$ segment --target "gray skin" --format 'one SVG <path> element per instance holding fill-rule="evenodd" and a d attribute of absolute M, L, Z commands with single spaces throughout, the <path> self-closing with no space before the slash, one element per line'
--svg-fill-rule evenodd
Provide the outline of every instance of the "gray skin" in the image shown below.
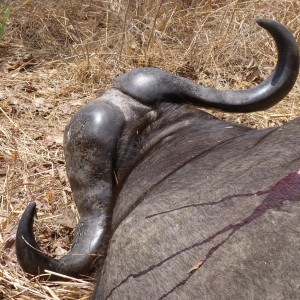
<path fill-rule="evenodd" d="M 153 134 L 146 132 L 149 127 L 140 134 L 147 136 L 147 142 L 142 150 L 143 155 L 125 180 L 115 205 L 111 227 L 112 235 L 104 265 L 99 272 L 93 299 L 213 299 L 244 300 L 255 299 L 300 299 L 300 141 L 297 137 L 300 130 L 300 118 L 281 127 L 257 131 L 218 120 L 190 108 L 182 106 L 170 114 L 165 108 L 163 116 L 150 126 L 158 126 Z M 176 128 L 170 119 L 181 117 L 181 126 Z M 147 143 L 153 144 L 147 148 Z"/>
<path fill-rule="evenodd" d="M 191 81 L 154 68 L 136 69 L 117 78 L 111 89 L 77 113 L 66 128 L 64 144 L 67 172 L 80 217 L 76 230 L 72 248 L 66 256 L 57 260 L 41 252 L 33 234 L 33 219 L 36 208 L 34 202 L 28 205 L 19 223 L 16 239 L 17 258 L 24 271 L 34 275 L 42 274 L 46 269 L 73 276 L 84 275 L 92 269 L 101 253 L 105 253 L 108 243 L 109 247 L 103 269 L 99 272 L 94 299 L 114 298 L 151 299 L 167 297 L 171 299 L 218 299 L 233 299 L 234 292 L 245 291 L 245 296 L 261 295 L 294 296 L 299 289 L 296 282 L 299 277 L 299 242 L 296 238 L 297 227 L 295 221 L 299 215 L 298 189 L 294 188 L 298 178 L 299 143 L 295 138 L 300 121 L 296 121 L 276 129 L 257 131 L 235 124 L 218 120 L 208 114 L 184 105 L 185 100 L 197 105 L 217 107 L 227 111 L 251 111 L 264 109 L 273 105 L 287 95 L 296 81 L 299 69 L 299 53 L 295 39 L 283 25 L 271 20 L 260 19 L 258 23 L 270 32 L 276 43 L 278 51 L 278 60 L 275 70 L 269 78 L 256 87 L 245 91 L 221 91 L 200 86 Z M 198 270 L 188 273 L 189 269 L 200 260 L 204 262 Z"/>

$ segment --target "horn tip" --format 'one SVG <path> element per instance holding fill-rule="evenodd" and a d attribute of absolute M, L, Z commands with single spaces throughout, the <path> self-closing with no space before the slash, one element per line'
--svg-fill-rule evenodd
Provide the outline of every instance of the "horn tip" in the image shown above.
<path fill-rule="evenodd" d="M 33 234 L 33 222 L 34 216 L 36 212 L 36 202 L 30 202 L 23 213 L 20 221 L 18 227 L 16 235 L 16 252 L 18 261 L 23 269 L 25 271 L 31 274 L 36 275 L 36 270 L 32 266 L 33 259 L 32 255 L 37 251 L 33 249 L 38 247 Z"/>
<path fill-rule="evenodd" d="M 275 21 L 275 20 L 263 18 L 258 18 L 257 17 L 256 22 L 259 26 L 264 27 L 270 25 L 270 24 L 273 25 L 276 23 L 279 23 Z"/>

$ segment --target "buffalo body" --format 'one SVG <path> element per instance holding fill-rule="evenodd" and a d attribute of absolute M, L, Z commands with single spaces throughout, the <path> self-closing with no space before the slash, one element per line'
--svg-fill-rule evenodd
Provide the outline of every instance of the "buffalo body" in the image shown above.
<path fill-rule="evenodd" d="M 82 275 L 99 266 L 93 299 L 300 299 L 300 141 L 297 136 L 300 131 L 300 118 L 280 127 L 256 130 L 218 119 L 184 102 L 214 107 L 229 111 L 252 111 L 266 109 L 281 100 L 293 87 L 299 71 L 299 51 L 293 35 L 282 25 L 274 21 L 262 19 L 257 22 L 271 34 L 277 44 L 278 60 L 274 73 L 257 86 L 245 91 L 223 91 L 201 86 L 191 81 L 154 68 L 136 69 L 117 78 L 112 87 L 103 95 L 77 112 L 66 128 L 64 142 L 67 173 L 80 218 L 75 233 L 73 245 L 68 254 L 57 260 L 40 251 L 33 233 L 34 202 L 29 204 L 20 220 L 16 240 L 18 260 L 25 271 L 34 275 L 42 274 L 47 270 L 74 276 Z M 102 254 L 107 256 L 97 264 Z"/>

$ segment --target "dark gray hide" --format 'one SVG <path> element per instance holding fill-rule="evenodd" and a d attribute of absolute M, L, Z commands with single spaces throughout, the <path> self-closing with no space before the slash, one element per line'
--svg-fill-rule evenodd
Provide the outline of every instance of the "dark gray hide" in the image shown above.
<path fill-rule="evenodd" d="M 300 130 L 300 119 L 278 128 L 259 131 L 240 128 L 235 125 L 208 117 L 203 112 L 193 111 L 194 118 L 182 120 L 177 128 L 173 124 L 164 128 L 159 134 L 166 137 L 157 138 L 157 133 L 148 140 L 156 145 L 148 148 L 142 159 L 129 175 L 118 197 L 114 211 L 112 227 L 113 233 L 103 270 L 99 276 L 95 299 L 285 299 L 300 299 L 300 175 L 298 171 L 300 167 L 300 141 L 296 138 Z M 196 271 L 188 271 L 200 262 L 203 264 Z M 177 112 L 180 116 L 186 108 L 181 108 Z"/>
<path fill-rule="evenodd" d="M 65 132 L 65 151 L 67 171 L 76 204 L 81 218 L 76 230 L 73 247 L 67 255 L 60 260 L 56 260 L 39 251 L 32 230 L 35 203 L 29 204 L 22 217 L 18 229 L 16 242 L 18 259 L 23 269 L 32 274 L 41 274 L 47 269 L 74 276 L 84 274 L 91 270 L 99 253 L 109 244 L 106 258 L 98 276 L 94 299 L 294 299 L 300 298 L 300 244 L 299 233 L 300 211 L 300 178 L 299 169 L 300 149 L 297 134 L 300 129 L 300 121 L 296 120 L 281 127 L 257 131 L 240 125 L 219 120 L 208 114 L 183 104 L 185 98 L 195 104 L 217 107 L 230 111 L 248 111 L 264 109 L 275 104 L 287 94 L 295 83 L 299 69 L 299 54 L 295 40 L 286 28 L 273 20 L 260 20 L 259 24 L 268 30 L 275 40 L 278 50 L 278 60 L 275 70 L 268 79 L 250 90 L 222 92 L 197 85 L 190 81 L 158 69 L 136 69 L 117 78 L 113 87 L 98 99 L 82 109 L 73 117 Z"/>

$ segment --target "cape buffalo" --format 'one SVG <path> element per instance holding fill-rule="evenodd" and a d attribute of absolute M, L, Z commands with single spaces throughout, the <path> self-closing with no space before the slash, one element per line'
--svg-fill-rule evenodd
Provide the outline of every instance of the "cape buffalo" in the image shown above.
<path fill-rule="evenodd" d="M 33 234 L 33 219 L 36 208 L 34 203 L 29 204 L 20 220 L 16 240 L 18 261 L 25 271 L 34 275 L 43 273 L 45 269 L 74 276 L 78 276 L 89 272 L 95 264 L 97 255 L 102 251 L 107 252 L 104 262 L 99 269 L 93 299 L 300 299 L 300 137 L 300 118 L 280 127 L 256 130 L 218 119 L 185 103 L 189 102 L 195 105 L 216 107 L 228 111 L 246 112 L 266 109 L 278 102 L 290 91 L 296 81 L 299 69 L 299 54 L 296 42 L 292 35 L 283 25 L 271 20 L 259 19 L 257 23 L 271 34 L 277 45 L 278 59 L 274 72 L 258 86 L 244 91 L 222 91 L 198 85 L 191 81 L 154 68 L 139 68 L 118 77 L 111 88 L 99 98 L 84 107 L 72 118 L 65 131 L 64 142 L 67 173 L 80 217 L 72 248 L 66 256 L 56 260 L 41 252 Z"/>

